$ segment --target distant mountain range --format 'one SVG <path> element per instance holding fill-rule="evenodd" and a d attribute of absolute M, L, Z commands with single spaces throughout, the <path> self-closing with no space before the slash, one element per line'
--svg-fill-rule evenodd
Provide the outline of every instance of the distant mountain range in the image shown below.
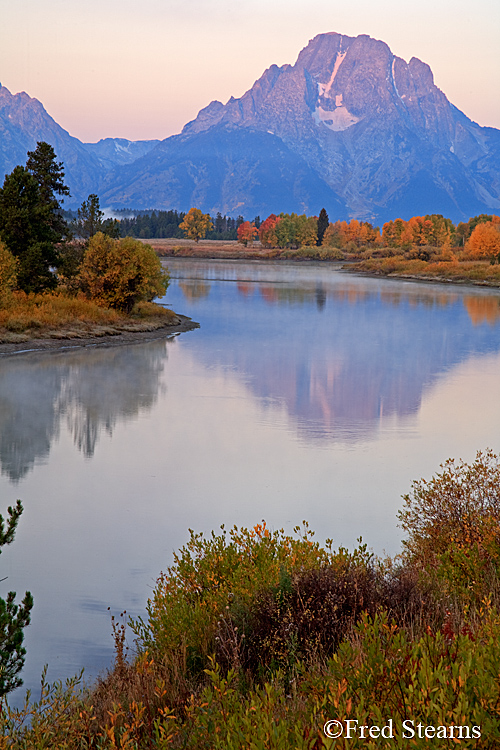
<path fill-rule="evenodd" d="M 95 144 L 86 144 L 75 138 L 54 121 L 38 100 L 30 97 L 24 92 L 12 95 L 6 87 L 0 85 L 0 175 L 1 179 L 17 165 L 26 163 L 28 149 L 33 151 L 38 141 L 46 141 L 53 146 L 59 160 L 64 161 L 66 181 L 71 191 L 71 198 L 65 200 L 65 206 L 69 207 L 79 205 L 93 192 L 98 193 L 105 175 L 115 167 L 134 161 L 156 146 L 160 141 L 145 141 L 133 142 L 123 139 L 104 139 Z"/>
<path fill-rule="evenodd" d="M 51 118 L 40 103 L 23 92 L 14 96 L 4 87 L 0 87 L 0 175 L 26 160 L 26 154 L 40 139 L 51 143 L 64 165 L 72 197 L 64 205 L 77 206 L 93 191 L 99 194 L 103 206 L 187 210 L 194 205 L 209 213 L 241 214 L 247 218 L 281 211 L 317 214 L 324 205 L 332 219 L 357 218 L 380 223 L 392 218 L 439 212 L 457 222 L 479 213 L 500 213 L 500 130 L 478 126 L 457 109 L 435 85 L 430 67 L 414 57 L 408 63 L 392 54 L 387 44 L 365 35 L 350 37 L 335 33 L 318 34 L 300 53 L 295 65 L 271 66 L 242 98 L 210 103 L 179 134 L 160 141 L 131 142 L 124 139 L 106 139 L 87 145 L 72 137 Z"/>

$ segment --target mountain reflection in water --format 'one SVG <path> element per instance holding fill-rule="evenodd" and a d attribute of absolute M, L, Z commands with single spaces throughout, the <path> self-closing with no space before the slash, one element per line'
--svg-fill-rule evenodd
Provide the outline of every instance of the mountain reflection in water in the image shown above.
<path fill-rule="evenodd" d="M 267 403 L 271 400 L 284 404 L 303 439 L 353 442 L 373 436 L 383 418 L 393 416 L 403 420 L 418 414 L 424 392 L 439 376 L 473 355 L 497 352 L 500 348 L 500 297 L 498 293 L 356 277 L 331 272 L 327 267 L 288 269 L 246 265 L 238 268 L 236 264 L 192 264 L 175 261 L 169 266 L 173 276 L 179 275 L 178 287 L 183 299 L 176 305 L 192 307 L 190 313 L 198 318 L 207 337 L 197 345 L 196 353 L 207 367 L 221 366 L 241 374 L 254 394 Z M 216 315 L 222 322 L 222 333 L 218 333 Z"/>
<path fill-rule="evenodd" d="M 246 266 L 241 279 L 242 267 L 178 262 L 170 264 L 173 280 L 169 298 L 172 305 L 202 321 L 201 336 L 197 338 L 195 357 L 207 368 L 221 367 L 239 374 L 266 410 L 271 403 L 284 406 L 304 441 L 356 441 L 374 436 L 382 419 L 393 415 L 402 420 L 417 414 L 426 388 L 446 371 L 474 354 L 497 352 L 500 348 L 500 308 L 498 295 L 412 284 L 398 285 L 319 271 L 301 274 L 298 282 L 280 271 Z M 77 449 L 91 459 L 101 434 L 111 435 L 118 420 L 127 421 L 152 408 L 157 399 L 167 356 L 166 341 L 157 341 L 145 347 L 134 346 L 33 355 L 3 359 L 0 371 L 0 468 L 15 484 L 37 464 L 46 461 L 53 441 L 59 438 L 61 419 L 66 421 Z"/>

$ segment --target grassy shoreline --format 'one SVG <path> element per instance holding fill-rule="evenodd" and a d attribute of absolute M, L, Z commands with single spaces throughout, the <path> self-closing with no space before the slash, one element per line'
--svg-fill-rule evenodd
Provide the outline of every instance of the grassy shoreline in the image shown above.
<path fill-rule="evenodd" d="M 500 288 L 500 265 L 492 265 L 486 261 L 463 261 L 459 263 L 437 262 L 429 262 L 418 260 L 409 260 L 396 257 L 392 258 L 380 258 L 357 261 L 348 267 L 348 271 L 374 276 L 419 281 Z"/>
<path fill-rule="evenodd" d="M 59 293 L 26 294 L 21 291 L 4 296 L 0 302 L 0 355 L 14 353 L 27 348 L 40 350 L 60 348 L 69 342 L 78 345 L 121 343 L 126 343 L 148 337 L 187 330 L 198 326 L 193 321 L 157 304 L 142 302 L 137 304 L 130 314 L 101 306 L 82 297 L 72 297 Z"/>
<path fill-rule="evenodd" d="M 362 253 L 345 255 L 334 248 L 300 248 L 296 250 L 263 248 L 257 241 L 252 247 L 245 247 L 236 241 L 225 241 L 203 240 L 197 243 L 191 240 L 168 239 L 140 240 L 149 243 L 158 255 L 168 263 L 168 258 L 189 258 L 198 259 L 287 262 L 316 262 L 341 265 L 344 271 L 371 276 L 381 276 L 406 280 L 500 288 L 500 265 L 493 265 L 488 261 L 477 261 L 464 260 L 452 262 L 409 259 L 402 256 L 390 256 L 371 258 L 362 258 Z"/>

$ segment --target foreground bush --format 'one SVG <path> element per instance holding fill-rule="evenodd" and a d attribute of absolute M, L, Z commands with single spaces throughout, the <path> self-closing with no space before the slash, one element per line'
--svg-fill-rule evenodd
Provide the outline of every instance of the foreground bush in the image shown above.
<path fill-rule="evenodd" d="M 411 492 L 403 497 L 405 505 L 399 516 L 402 527 L 409 536 L 403 543 L 406 557 L 412 566 L 417 568 L 439 589 L 441 597 L 445 595 L 457 597 L 469 603 L 478 602 L 493 592 L 499 594 L 497 589 L 500 572 L 500 458 L 490 450 L 478 452 L 475 461 L 470 464 L 450 459 L 441 467 L 442 471 L 429 481 L 421 480 L 413 483 Z"/>
<path fill-rule="evenodd" d="M 168 273 L 163 270 L 159 259 L 151 247 L 129 237 L 121 240 L 116 240 L 98 231 L 90 240 L 81 266 L 80 275 L 84 287 L 90 298 L 106 306 L 130 313 L 135 303 L 142 301 L 151 301 L 156 297 L 164 296 L 169 282 Z"/>
<path fill-rule="evenodd" d="M 446 748 L 453 746 L 491 750 L 500 746 L 500 617 L 498 613 L 500 556 L 498 529 L 500 473 L 498 456 L 486 450 L 471 464 L 449 461 L 432 480 L 415 482 L 399 518 L 408 535 L 401 560 L 377 561 L 362 544 L 353 552 L 316 544 L 306 524 L 291 536 L 259 524 L 250 530 L 237 528 L 207 537 L 192 532 L 189 542 L 175 555 L 174 564 L 159 578 L 144 619 L 133 623 L 139 653 L 131 663 L 125 659 L 125 628 L 113 622 L 116 650 L 116 666 L 90 690 L 80 691 L 76 681 L 42 687 L 42 700 L 16 712 L 4 702 L 0 716 L 0 748 L 125 748 L 129 749 L 156 748 L 283 750 L 291 748 L 374 748 L 390 746 L 383 737 L 326 738 L 323 729 L 326 721 L 356 719 L 360 725 L 392 727 L 391 748 Z M 431 736 L 419 735 L 418 725 L 431 727 Z"/>
<path fill-rule="evenodd" d="M 301 533 L 293 537 L 286 535 L 283 530 L 270 532 L 264 522 L 250 530 L 233 528 L 227 533 L 223 528 L 221 534 L 208 537 L 192 532 L 189 542 L 174 557 L 174 565 L 158 578 L 154 594 L 147 607 L 147 620 L 135 623 L 134 628 L 143 650 L 172 665 L 172 669 L 187 675 L 197 676 L 207 667 L 209 656 L 214 653 L 222 617 L 241 611 L 248 611 L 257 596 L 266 591 L 284 592 L 289 585 L 290 577 L 301 571 L 318 569 L 326 565 L 347 567 L 364 552 L 355 552 L 352 556 L 344 550 L 334 554 L 329 545 L 325 550 L 312 540 L 312 534 L 306 524 Z"/>
<path fill-rule="evenodd" d="M 500 679 L 500 617 L 496 611 L 486 608 L 473 634 L 462 629 L 455 632 L 447 626 L 414 639 L 391 622 L 383 611 L 370 618 L 366 614 L 329 660 L 306 667 L 298 662 L 292 683 L 278 670 L 268 681 L 243 688 L 236 669 L 225 672 L 212 660 L 205 674 L 206 685 L 186 697 L 184 706 L 173 712 L 165 701 L 161 668 L 141 658 L 135 668 L 135 685 L 142 697 L 127 700 L 115 694 L 116 702 L 106 704 L 106 717 L 95 699 L 103 700 L 102 694 L 83 694 L 76 680 L 51 686 L 43 683 L 40 701 L 16 712 L 4 704 L 0 724 L 0 749 L 44 748 L 77 750 L 123 748 L 129 750 L 179 748 L 190 750 L 289 750 L 297 748 L 307 750 L 394 747 L 399 749 L 432 747 L 441 750 L 454 746 L 490 750 L 499 747 Z M 391 726 L 391 740 L 361 738 L 358 733 L 334 741 L 324 736 L 324 724 L 333 719 L 356 719 L 360 725 Z M 432 741 L 418 735 L 418 725 L 435 727 Z"/>
<path fill-rule="evenodd" d="M 382 612 L 373 618 L 364 616 L 350 638 L 343 641 L 334 657 L 322 667 L 299 668 L 292 687 L 278 673 L 272 681 L 241 695 L 234 670 L 225 677 L 217 666 L 208 671 L 210 683 L 196 702 L 189 706 L 186 721 L 180 723 L 170 719 L 167 724 L 175 747 L 198 748 L 272 748 L 278 750 L 293 748 L 338 748 L 421 747 L 448 748 L 457 742 L 460 747 L 497 748 L 499 739 L 498 714 L 500 707 L 500 684 L 498 680 L 500 620 L 496 613 L 489 611 L 475 637 L 447 632 L 431 632 L 413 641 L 406 632 L 389 623 L 386 614 Z M 323 729 L 326 722 L 335 719 L 357 719 L 360 725 L 385 727 L 392 720 L 392 738 L 388 740 L 363 738 L 356 734 L 333 741 L 325 736 Z M 437 728 L 432 742 L 418 737 L 418 723 Z"/>

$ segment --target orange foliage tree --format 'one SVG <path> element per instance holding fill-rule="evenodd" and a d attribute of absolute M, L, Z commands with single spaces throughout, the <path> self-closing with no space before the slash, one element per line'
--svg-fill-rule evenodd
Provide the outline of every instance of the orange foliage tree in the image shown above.
<path fill-rule="evenodd" d="M 354 219 L 349 222 L 343 221 L 339 221 L 330 224 L 325 233 L 322 244 L 340 248 L 345 247 L 348 243 L 352 242 L 358 247 L 365 245 L 376 243 L 380 241 L 380 233 L 378 229 L 373 227 L 369 222 L 362 222 Z"/>
<path fill-rule="evenodd" d="M 478 223 L 472 232 L 466 246 L 469 255 L 475 259 L 489 259 L 493 260 L 497 257 L 500 262 L 500 220 L 481 223 Z M 498 219 L 498 217 L 493 218 Z"/>
<path fill-rule="evenodd" d="M 437 247 L 450 247 L 454 232 L 454 227 L 451 221 L 438 214 L 422 216 L 415 216 L 406 221 L 399 218 L 393 221 L 386 222 L 383 226 L 382 238 L 384 246 L 393 247 L 400 247 L 404 249 L 409 249 L 413 246 L 418 247 L 428 246 Z"/>
<path fill-rule="evenodd" d="M 238 242 L 242 243 L 245 246 L 252 245 L 254 238 L 258 235 L 258 231 L 253 222 L 246 221 L 238 226 L 237 232 Z"/>
<path fill-rule="evenodd" d="M 263 247 L 276 247 L 278 243 L 275 229 L 280 219 L 275 214 L 271 214 L 261 225 L 259 231 L 259 238 Z"/>
<path fill-rule="evenodd" d="M 407 223 L 399 218 L 398 219 L 389 221 L 384 224 L 382 230 L 382 237 L 383 245 L 387 247 L 399 247 L 403 244 L 402 239 L 403 232 L 407 229 Z"/>

